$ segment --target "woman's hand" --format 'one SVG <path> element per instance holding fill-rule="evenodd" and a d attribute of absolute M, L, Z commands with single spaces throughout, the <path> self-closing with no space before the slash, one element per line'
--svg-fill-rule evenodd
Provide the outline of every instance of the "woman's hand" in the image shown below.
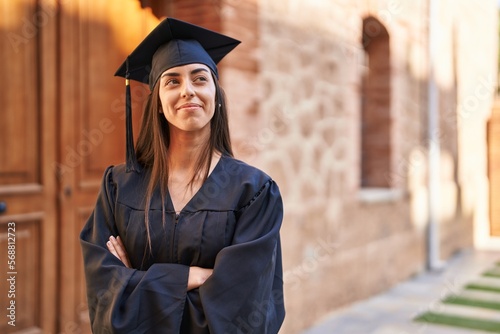
<path fill-rule="evenodd" d="M 200 267 L 193 266 L 189 268 L 188 284 L 187 289 L 188 291 L 199 287 L 212 275 L 213 269 L 202 268 Z M 122 261 L 127 268 L 131 268 L 131 265 L 129 259 L 122 241 L 120 237 L 114 238 L 116 237 L 111 236 L 106 244 L 109 251 L 115 256 Z"/>
<path fill-rule="evenodd" d="M 124 265 L 128 268 L 132 268 L 125 248 L 120 237 L 115 238 L 114 236 L 110 236 L 109 240 L 106 244 L 109 251 L 115 256 L 122 261 Z"/>
<path fill-rule="evenodd" d="M 188 291 L 199 287 L 210 277 L 213 271 L 213 269 L 209 269 L 193 266 L 189 268 L 188 284 L 187 289 Z"/>

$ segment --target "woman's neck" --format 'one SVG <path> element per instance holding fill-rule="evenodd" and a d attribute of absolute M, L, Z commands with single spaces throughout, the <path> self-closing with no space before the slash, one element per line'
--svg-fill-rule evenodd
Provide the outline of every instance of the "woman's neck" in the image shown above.
<path fill-rule="evenodd" d="M 168 151 L 168 156 L 169 178 L 176 175 L 182 178 L 189 177 L 190 180 L 205 175 L 207 165 L 201 166 L 201 171 L 198 165 L 201 154 L 206 157 L 208 147 L 207 146 L 210 140 L 210 125 L 198 131 L 189 132 L 180 130 L 174 127 L 170 127 L 170 141 Z M 210 167 L 209 174 L 221 156 L 220 152 L 215 150 L 207 160 L 202 163 L 209 163 Z"/>
<path fill-rule="evenodd" d="M 173 134 L 171 133 L 169 149 L 169 168 L 171 172 L 183 170 L 184 171 L 193 170 L 194 167 L 200 155 L 206 147 L 207 142 L 209 139 L 209 135 L 199 135 L 187 132 L 177 134 Z"/>

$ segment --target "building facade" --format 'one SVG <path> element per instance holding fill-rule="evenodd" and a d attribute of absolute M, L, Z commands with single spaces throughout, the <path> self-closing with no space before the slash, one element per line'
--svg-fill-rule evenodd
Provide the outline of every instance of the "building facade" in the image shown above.
<path fill-rule="evenodd" d="M 487 139 L 487 124 L 491 114 L 497 83 L 498 13 L 495 2 L 436 1 L 431 20 L 429 1 L 260 1 L 255 8 L 256 22 L 249 19 L 249 10 L 242 14 L 238 11 L 241 1 L 225 2 L 229 8 L 223 11 L 226 32 L 248 37 L 256 30 L 256 46 L 251 48 L 256 70 L 228 65 L 223 75 L 231 101 L 237 152 L 246 159 L 259 165 L 277 179 L 284 194 L 285 206 L 285 223 L 283 229 L 286 298 L 289 317 L 285 321 L 284 332 L 295 332 L 306 327 L 333 309 L 385 290 L 397 283 L 450 258 L 455 252 L 472 247 L 498 249 L 498 240 L 490 226 L 489 216 L 489 178 L 495 169 L 488 166 L 487 149 L 499 144 Z M 429 218 L 434 221 L 436 232 L 429 236 Z M 434 42 L 432 51 L 429 45 L 430 19 Z M 437 96 L 432 110 L 429 104 L 429 94 Z M 429 238 L 435 238 L 433 249 L 429 249 Z M 428 93 L 431 79 L 436 89 Z M 428 183 L 430 175 L 435 175 L 433 184 Z M 432 127 L 430 116 L 438 123 Z"/>
<path fill-rule="evenodd" d="M 13 221 L 16 227 L 16 327 L 9 326 L 7 317 L 0 318 L 0 332 L 11 333 L 29 329 L 45 333 L 89 333 L 78 233 L 93 208 L 104 167 L 124 161 L 124 94 L 123 81 L 112 76 L 123 59 L 164 16 L 171 16 L 223 32 L 244 42 L 221 63 L 221 81 L 229 100 L 231 133 L 236 156 L 267 171 L 279 184 L 285 204 L 285 218 L 282 230 L 286 317 L 281 333 L 299 333 L 332 310 L 383 291 L 470 247 L 499 249 L 497 221 L 490 220 L 490 181 L 498 178 L 488 158 L 496 143 L 488 127 L 497 85 L 498 12 L 495 1 L 443 0 L 438 1 L 368 0 L 209 0 L 23 1 L 0 1 L 0 46 L 0 72 L 6 74 L 0 94 L 4 120 L 0 126 L 0 200 L 7 208 L 0 214 L 1 254 L 8 248 L 8 226 Z M 131 87 L 136 133 L 148 88 L 137 84 Z M 5 311 L 12 299 L 1 290 L 0 305 Z M 429 219 L 433 222 L 435 243 L 429 242 Z M 5 269 L 0 275 L 1 281 L 9 278 Z"/>

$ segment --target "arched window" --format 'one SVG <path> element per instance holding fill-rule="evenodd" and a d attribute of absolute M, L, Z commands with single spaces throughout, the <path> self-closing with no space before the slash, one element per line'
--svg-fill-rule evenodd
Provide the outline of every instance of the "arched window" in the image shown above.
<path fill-rule="evenodd" d="M 380 187 L 385 188 L 390 187 L 389 176 L 391 169 L 391 115 L 390 111 L 391 101 L 391 79 L 389 34 L 381 22 L 373 17 L 368 17 L 363 20 L 363 30 L 362 43 L 365 53 L 365 69 L 362 80 L 361 103 L 361 187 Z"/>

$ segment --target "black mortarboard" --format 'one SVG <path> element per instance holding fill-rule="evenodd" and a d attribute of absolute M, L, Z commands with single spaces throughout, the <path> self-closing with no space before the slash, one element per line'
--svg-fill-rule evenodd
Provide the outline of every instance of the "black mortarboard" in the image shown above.
<path fill-rule="evenodd" d="M 127 171 L 138 171 L 139 167 L 136 157 L 133 142 L 131 108 L 129 79 L 148 84 L 151 90 L 162 73 L 169 68 L 194 63 L 200 63 L 209 67 L 218 78 L 218 73 L 216 65 L 222 58 L 238 45 L 240 41 L 195 25 L 172 18 L 166 18 L 138 45 L 116 72 L 114 76 L 120 76 L 126 78 L 126 153 Z"/>

